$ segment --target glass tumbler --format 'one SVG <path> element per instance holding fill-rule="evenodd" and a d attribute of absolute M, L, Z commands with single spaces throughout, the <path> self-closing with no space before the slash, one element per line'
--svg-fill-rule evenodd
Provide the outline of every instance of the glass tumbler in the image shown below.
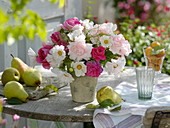
<path fill-rule="evenodd" d="M 160 74 L 161 72 L 162 67 L 165 56 L 165 49 L 163 49 L 157 54 L 152 55 L 149 50 L 152 50 L 148 48 L 151 48 L 149 47 L 147 48 L 145 48 L 143 49 L 144 53 L 144 55 L 146 66 L 154 68 L 154 69 L 156 73 L 156 74 Z"/>
<path fill-rule="evenodd" d="M 145 100 L 153 98 L 152 97 L 153 87 L 154 85 L 155 71 L 153 68 L 143 67 L 137 67 L 136 70 L 136 74 L 137 86 L 138 94 L 138 98 L 141 99 Z"/>

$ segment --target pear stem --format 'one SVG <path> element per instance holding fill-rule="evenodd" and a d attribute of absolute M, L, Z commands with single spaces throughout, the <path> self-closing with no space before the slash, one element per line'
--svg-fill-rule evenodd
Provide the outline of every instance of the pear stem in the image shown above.
<path fill-rule="evenodd" d="M 60 87 L 58 87 L 58 90 L 62 88 L 68 86 L 66 85 L 68 84 L 64 85 Z"/>
<path fill-rule="evenodd" d="M 58 87 L 58 90 L 67 86 L 69 85 L 66 85 L 68 84 L 64 85 L 60 87 Z M 56 91 L 52 91 L 52 93 L 54 92 Z"/>
<path fill-rule="evenodd" d="M 126 102 L 126 100 L 122 98 L 123 101 Z"/>
<path fill-rule="evenodd" d="M 13 57 L 14 58 L 13 54 L 9 54 Z"/>

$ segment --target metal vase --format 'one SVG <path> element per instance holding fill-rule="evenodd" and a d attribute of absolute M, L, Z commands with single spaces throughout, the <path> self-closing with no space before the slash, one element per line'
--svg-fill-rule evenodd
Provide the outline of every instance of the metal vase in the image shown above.
<path fill-rule="evenodd" d="M 84 103 L 88 102 L 92 102 L 95 98 L 96 88 L 98 77 L 91 77 L 87 76 L 83 76 L 81 77 L 77 77 L 73 78 L 75 79 L 70 85 L 71 92 L 72 98 L 73 101 L 78 102 Z"/>

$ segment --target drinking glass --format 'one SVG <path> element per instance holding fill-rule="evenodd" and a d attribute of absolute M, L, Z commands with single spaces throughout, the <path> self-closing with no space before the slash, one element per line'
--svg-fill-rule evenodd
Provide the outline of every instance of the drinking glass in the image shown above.
<path fill-rule="evenodd" d="M 145 48 L 143 49 L 145 61 L 147 67 L 155 68 L 154 69 L 156 74 L 160 74 L 161 72 L 162 67 L 165 56 L 165 49 L 163 49 L 157 54 L 153 54 L 149 53 L 151 52 L 148 46 L 147 48 Z"/>
<path fill-rule="evenodd" d="M 137 67 L 136 70 L 136 74 L 137 86 L 138 94 L 138 98 L 144 100 L 151 99 L 152 97 L 153 87 L 154 85 L 155 71 L 153 68 L 146 67 L 142 66 L 143 67 Z"/>

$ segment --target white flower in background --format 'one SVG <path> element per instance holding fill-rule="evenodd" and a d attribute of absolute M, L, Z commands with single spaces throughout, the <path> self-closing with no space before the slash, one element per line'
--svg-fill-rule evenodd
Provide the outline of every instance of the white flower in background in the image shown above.
<path fill-rule="evenodd" d="M 81 42 L 85 43 L 85 38 L 86 38 L 84 34 L 82 34 L 80 35 L 74 38 L 76 39 L 73 41 L 77 42 Z"/>
<path fill-rule="evenodd" d="M 73 30 L 81 30 L 81 31 L 85 28 L 80 24 L 75 25 L 72 29 Z"/>
<path fill-rule="evenodd" d="M 99 44 L 99 37 L 91 37 L 90 39 L 93 44 Z"/>
<path fill-rule="evenodd" d="M 105 70 L 109 75 L 114 74 L 116 75 L 121 72 L 124 68 L 126 61 L 124 57 L 120 57 L 116 60 L 117 59 L 112 59 L 111 62 L 107 62 L 106 65 Z"/>
<path fill-rule="evenodd" d="M 66 53 L 64 49 L 64 46 L 60 45 L 61 46 L 57 45 L 53 47 L 49 52 L 51 54 L 48 54 L 46 58 L 47 62 L 49 62 L 52 68 L 53 67 L 54 68 L 59 66 L 60 63 L 61 65 L 61 62 L 65 59 L 66 55 Z"/>
<path fill-rule="evenodd" d="M 86 19 L 82 21 L 81 19 L 80 21 L 85 28 L 86 29 L 88 30 L 93 28 L 94 22 L 90 21 L 89 19 Z"/>
<path fill-rule="evenodd" d="M 61 83 L 68 84 L 74 81 L 74 77 L 73 79 L 72 75 L 65 71 L 62 71 L 57 68 L 55 68 L 51 69 L 52 72 L 56 74 L 57 74 L 57 76 L 59 79 Z"/>
<path fill-rule="evenodd" d="M 145 30 L 147 28 L 144 26 L 138 26 L 137 29 L 141 30 Z"/>
<path fill-rule="evenodd" d="M 102 36 L 101 36 L 99 40 L 100 40 L 102 46 L 104 47 L 108 47 L 112 45 L 113 43 L 113 41 L 111 37 L 109 36 L 104 35 Z"/>
<path fill-rule="evenodd" d="M 106 34 L 110 34 L 109 31 L 110 33 L 110 28 L 108 28 L 107 23 L 102 23 L 104 24 L 100 24 L 99 29 L 99 31 L 98 29 L 99 33 Z"/>
<path fill-rule="evenodd" d="M 114 31 L 117 29 L 117 25 L 112 23 L 104 23 L 100 25 L 99 28 L 99 33 L 107 34 L 111 34 L 112 36 L 113 32 Z"/>
<path fill-rule="evenodd" d="M 28 50 L 28 54 L 30 61 L 30 66 L 33 67 L 35 66 L 37 62 L 36 61 L 36 53 L 32 50 L 34 49 L 30 48 Z"/>
<path fill-rule="evenodd" d="M 74 68 L 75 74 L 77 77 L 81 76 L 85 76 L 85 74 L 87 70 L 87 69 L 86 65 L 82 62 L 74 62 L 76 63 L 72 63 L 71 66 Z"/>
<path fill-rule="evenodd" d="M 117 30 L 117 25 L 112 23 L 107 23 L 108 29 L 109 27 L 112 32 L 116 30 Z"/>
<path fill-rule="evenodd" d="M 68 34 L 67 34 L 70 40 L 75 41 L 75 38 L 78 38 L 79 36 L 83 36 L 83 34 L 82 30 L 78 29 L 79 30 L 74 30 L 74 31 Z M 85 39 L 85 34 L 84 36 L 84 41 Z"/>
<path fill-rule="evenodd" d="M 98 33 L 99 31 L 98 32 L 99 25 L 97 24 L 95 24 L 93 28 L 89 30 L 89 31 L 88 35 L 93 36 L 98 35 L 96 34 L 100 34 Z"/>

